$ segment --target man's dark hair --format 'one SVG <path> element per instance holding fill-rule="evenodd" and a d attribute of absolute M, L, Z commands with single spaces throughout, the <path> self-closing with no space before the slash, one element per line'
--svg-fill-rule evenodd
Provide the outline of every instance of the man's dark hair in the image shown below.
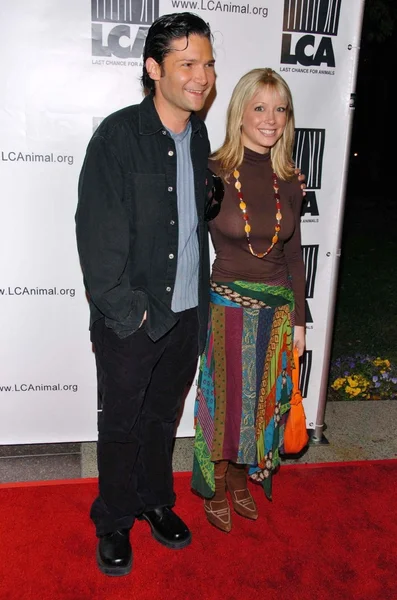
<path fill-rule="evenodd" d="M 143 52 L 143 69 L 141 81 L 145 91 L 155 93 L 155 82 L 149 75 L 146 69 L 145 65 L 147 58 L 153 58 L 161 67 L 166 56 L 171 50 L 171 42 L 176 39 L 187 38 L 191 35 L 198 35 L 207 38 L 212 44 L 212 35 L 209 25 L 199 16 L 189 12 L 183 12 L 163 15 L 154 21 L 148 31 Z"/>

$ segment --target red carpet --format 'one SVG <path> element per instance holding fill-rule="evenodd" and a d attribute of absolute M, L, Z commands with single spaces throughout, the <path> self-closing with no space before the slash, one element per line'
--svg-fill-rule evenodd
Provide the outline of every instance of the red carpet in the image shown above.
<path fill-rule="evenodd" d="M 0 528 L 0 600 L 301 600 L 312 597 L 321 600 L 397 600 L 397 460 L 331 464 L 284 466 L 274 479 L 274 503 L 267 502 L 260 488 L 252 487 L 261 514 L 256 524 L 234 515 L 232 532 L 224 535 L 206 523 L 201 499 L 191 493 L 188 474 L 177 474 L 175 478 L 178 512 L 190 525 L 194 539 L 189 547 L 180 551 L 167 550 L 152 539 L 146 522 L 137 522 L 131 533 L 135 555 L 133 573 L 124 578 L 109 578 L 98 572 L 94 558 L 96 542 L 88 511 L 96 492 L 96 480 L 0 486 L 1 523 Z"/>

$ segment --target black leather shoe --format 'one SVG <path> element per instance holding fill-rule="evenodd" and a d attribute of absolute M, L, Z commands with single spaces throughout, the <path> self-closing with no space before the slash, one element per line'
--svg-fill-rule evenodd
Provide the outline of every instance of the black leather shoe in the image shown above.
<path fill-rule="evenodd" d="M 132 566 L 132 550 L 129 538 L 129 529 L 122 529 L 100 537 L 97 548 L 97 561 L 99 569 L 105 574 L 111 576 L 122 576 L 130 573 Z"/>
<path fill-rule="evenodd" d="M 169 548 L 176 549 L 180 549 L 185 547 L 191 543 L 191 534 L 188 528 L 182 520 L 175 514 L 171 508 L 167 507 L 161 507 L 142 513 L 138 518 L 141 520 L 146 520 L 152 528 L 152 536 L 159 542 Z"/>

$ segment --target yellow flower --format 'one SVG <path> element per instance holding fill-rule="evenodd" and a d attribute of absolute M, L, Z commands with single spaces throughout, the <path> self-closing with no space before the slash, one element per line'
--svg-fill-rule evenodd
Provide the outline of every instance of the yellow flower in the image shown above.
<path fill-rule="evenodd" d="M 390 368 L 391 365 L 389 360 L 387 359 L 382 359 L 379 357 L 377 357 L 373 362 L 374 365 L 378 367 L 382 367 L 387 369 L 391 369 Z"/>
<path fill-rule="evenodd" d="M 349 395 L 354 397 L 361 393 L 361 389 L 357 387 L 354 388 L 349 386 L 346 386 L 345 390 Z"/>
<path fill-rule="evenodd" d="M 349 384 L 349 386 L 354 387 L 355 387 L 359 384 L 358 383 L 356 376 L 350 376 L 352 377 L 348 377 L 347 380 Z"/>
<path fill-rule="evenodd" d="M 337 378 L 333 383 L 331 386 L 334 390 L 339 390 L 344 384 L 346 380 L 344 379 L 346 378 Z"/>

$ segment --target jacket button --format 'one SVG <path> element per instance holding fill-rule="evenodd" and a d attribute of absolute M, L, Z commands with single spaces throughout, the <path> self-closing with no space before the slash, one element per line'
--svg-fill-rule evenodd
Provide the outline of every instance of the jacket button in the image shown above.
<path fill-rule="evenodd" d="M 167 286 L 169 287 L 166 287 L 166 292 L 171 292 L 171 287 Z"/>
<path fill-rule="evenodd" d="M 171 150 L 167 152 L 169 153 L 168 154 L 169 156 L 173 156 L 174 154 L 175 153 Z"/>
<path fill-rule="evenodd" d="M 172 192 L 173 191 L 173 187 L 171 186 L 169 186 L 168 189 L 169 192 Z"/>
<path fill-rule="evenodd" d="M 174 254 L 170 253 L 172 254 L 169 254 L 169 259 L 174 259 Z"/>
<path fill-rule="evenodd" d="M 166 135 L 166 131 L 164 130 L 162 130 L 162 134 L 165 135 Z"/>
<path fill-rule="evenodd" d="M 174 219 L 173 221 L 172 219 L 170 222 L 170 225 L 174 225 L 175 223 Z"/>

